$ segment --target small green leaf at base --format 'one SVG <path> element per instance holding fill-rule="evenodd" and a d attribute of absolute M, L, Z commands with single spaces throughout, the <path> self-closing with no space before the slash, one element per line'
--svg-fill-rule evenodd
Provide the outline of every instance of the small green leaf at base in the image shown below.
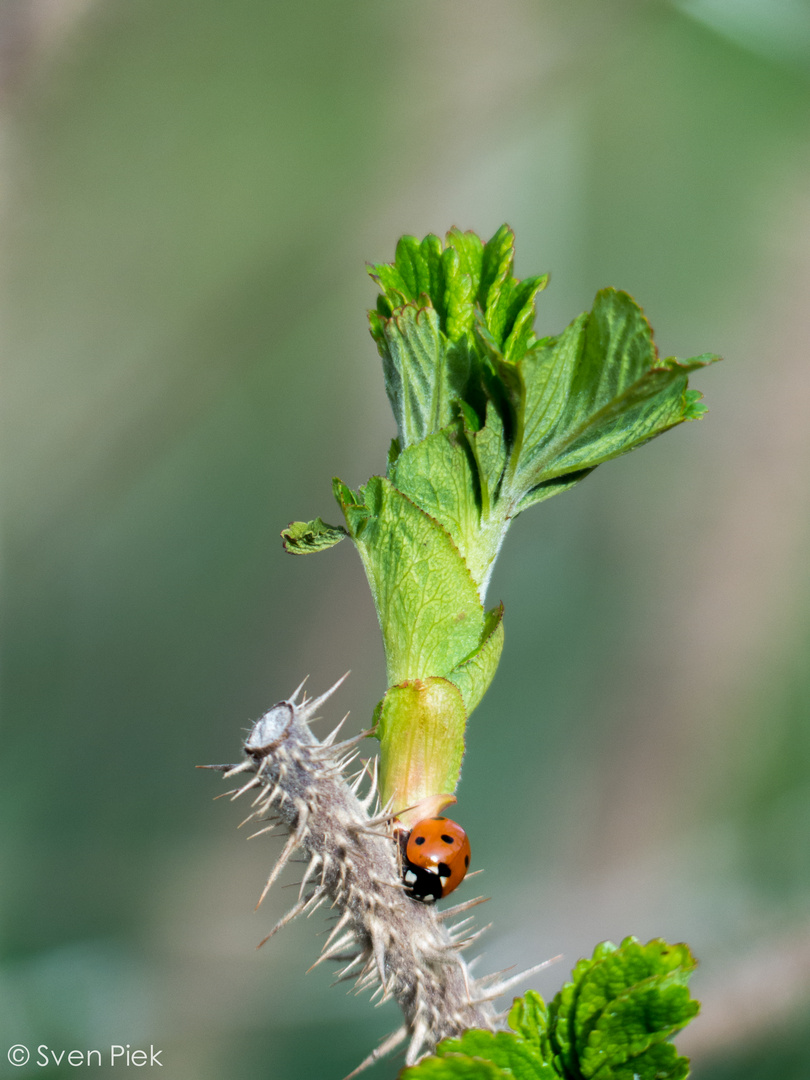
<path fill-rule="evenodd" d="M 346 537 L 346 530 L 341 526 L 333 526 L 326 523 L 319 517 L 309 522 L 292 522 L 281 534 L 285 550 L 292 554 L 305 554 L 314 553 L 332 547 Z"/>
<path fill-rule="evenodd" d="M 521 998 L 516 998 L 508 1015 L 508 1025 L 516 1034 L 540 1047 L 544 1061 L 550 1061 L 553 1056 L 548 1030 L 548 1009 L 543 999 L 537 992 L 530 990 Z"/>
<path fill-rule="evenodd" d="M 684 1080 L 689 1074 L 689 1059 L 679 1055 L 668 1039 L 698 1013 L 699 1003 L 690 998 L 686 984 L 696 964 L 686 944 L 669 945 L 658 938 L 645 945 L 628 936 L 618 948 L 608 941 L 597 946 L 591 958 L 581 960 L 574 968 L 571 979 L 547 1006 L 534 990 L 515 1000 L 507 1018 L 512 1032 L 467 1031 L 458 1038 L 445 1040 L 437 1046 L 435 1055 L 401 1074 L 408 1080 L 476 1080 L 481 1076 L 508 1077 L 518 1080 Z M 476 1071 L 482 1062 L 497 1070 L 492 1074 Z M 452 1062 L 452 1071 L 442 1071 L 442 1065 Z"/>
<path fill-rule="evenodd" d="M 642 946 L 636 938 L 628 937 L 617 947 L 608 942 L 598 946 L 590 960 L 581 960 L 572 971 L 572 979 L 551 1002 L 549 1011 L 551 1039 L 563 1074 L 598 1080 L 629 1080 L 633 1075 L 651 1080 L 679 1080 L 688 1074 L 688 1060 L 677 1055 L 672 1048 L 662 1051 L 661 1046 L 699 1012 L 699 1003 L 689 997 L 687 984 L 696 964 L 686 944 L 669 945 L 658 938 Z"/>
<path fill-rule="evenodd" d="M 443 1058 L 431 1057 L 425 1059 L 417 1065 L 403 1070 L 399 1075 L 401 1080 L 511 1080 L 512 1074 L 500 1069 L 490 1062 L 461 1055 L 454 1054 Z"/>
<path fill-rule="evenodd" d="M 602 1068 L 595 1074 L 596 1080 L 684 1080 L 690 1074 L 690 1063 L 688 1058 L 679 1055 L 673 1044 L 665 1042 L 652 1045 L 643 1055 L 634 1058 L 623 1065 Z"/>
<path fill-rule="evenodd" d="M 437 1047 L 437 1053 L 442 1057 L 457 1053 L 491 1062 L 516 1080 L 558 1080 L 558 1075 L 550 1061 L 544 1060 L 541 1046 L 516 1034 L 504 1031 L 495 1033 L 477 1030 L 466 1031 L 459 1039 L 446 1040 Z"/>

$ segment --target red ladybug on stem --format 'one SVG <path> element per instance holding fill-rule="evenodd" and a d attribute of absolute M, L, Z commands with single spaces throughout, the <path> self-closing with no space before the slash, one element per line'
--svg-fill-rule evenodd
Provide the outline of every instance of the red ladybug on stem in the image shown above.
<path fill-rule="evenodd" d="M 401 834 L 401 843 L 403 866 L 403 881 L 407 895 L 416 900 L 426 903 L 431 903 L 450 894 L 462 881 L 468 870 L 471 852 L 469 840 L 464 830 L 456 822 L 444 817 L 435 817 L 419 821 L 410 832 Z"/>

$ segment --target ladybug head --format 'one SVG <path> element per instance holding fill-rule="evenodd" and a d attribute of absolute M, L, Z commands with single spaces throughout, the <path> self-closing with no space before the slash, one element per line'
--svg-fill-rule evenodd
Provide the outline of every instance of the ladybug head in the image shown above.
<path fill-rule="evenodd" d="M 408 895 L 415 899 L 430 903 L 448 895 L 461 883 L 469 868 L 471 849 L 466 833 L 456 822 L 444 817 L 432 817 L 418 822 L 410 832 L 402 835 L 401 843 L 403 856 L 403 881 Z"/>

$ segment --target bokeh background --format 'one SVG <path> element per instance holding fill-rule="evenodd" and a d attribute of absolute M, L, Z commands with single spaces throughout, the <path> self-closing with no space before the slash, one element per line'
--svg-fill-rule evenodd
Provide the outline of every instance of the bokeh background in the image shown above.
<path fill-rule="evenodd" d="M 3 0 L 0 5 L 5 479 L 3 761 L 0 795 L 0 1075 L 64 1076 L 62 1069 L 8 1067 L 6 1044 L 161 1046 L 169 1080 L 342 1078 L 396 1021 L 396 1012 L 329 988 L 325 969 L 303 974 L 317 954 L 320 913 L 253 951 L 291 895 L 280 888 L 252 913 L 276 846 L 235 832 L 243 807 L 211 801 L 221 782 L 194 764 L 235 759 L 244 727 L 309 674 L 315 691 L 353 669 L 333 708 L 360 731 L 385 687 L 381 643 L 361 565 L 348 543 L 310 560 L 285 557 L 277 534 L 292 518 L 335 517 L 329 478 L 357 485 L 382 468 L 393 427 L 364 313 L 375 297 L 363 263 L 390 259 L 398 235 L 470 227 L 488 237 L 504 219 L 516 229 L 518 273 L 553 272 L 539 305 L 538 331 L 557 333 L 607 284 L 629 289 L 646 308 L 664 355 L 718 351 L 728 358 L 695 378 L 712 411 L 516 521 L 489 591 L 506 605 L 506 651 L 495 683 L 471 722 L 458 814 L 470 831 L 490 919 L 482 967 L 492 970 L 564 953 L 563 962 L 531 981 L 549 997 L 597 941 L 632 935 L 689 941 L 702 962 L 692 984 L 705 1012 L 680 1039 L 699 1080 L 806 1080 L 810 1075 L 810 571 L 810 6 L 802 0 L 341 0 L 125 0 Z M 388 1060 L 368 1078 L 393 1078 L 400 1064 Z"/>

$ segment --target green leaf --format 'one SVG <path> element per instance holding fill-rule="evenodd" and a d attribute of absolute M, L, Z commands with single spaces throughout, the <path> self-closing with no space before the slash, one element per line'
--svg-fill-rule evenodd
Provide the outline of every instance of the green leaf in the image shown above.
<path fill-rule="evenodd" d="M 671 427 L 701 414 L 694 395 L 687 394 L 687 373 L 717 359 L 709 353 L 680 363 L 673 358 L 659 361 L 652 340 L 652 331 L 640 308 L 627 294 L 608 288 L 598 293 L 592 312 L 575 320 L 559 338 L 542 341 L 515 365 L 495 361 L 498 374 L 508 381 L 516 433 L 510 461 L 510 494 L 516 508 L 531 490 L 550 480 L 577 473 L 584 474 L 601 463 L 635 448 Z"/>
<path fill-rule="evenodd" d="M 503 604 L 487 613 L 483 639 L 476 652 L 445 676 L 461 691 L 468 716 L 472 713 L 482 699 L 496 672 L 503 646 L 504 635 L 503 626 Z"/>
<path fill-rule="evenodd" d="M 477 476 L 481 506 L 482 520 L 487 521 L 493 514 L 500 491 L 500 486 L 506 463 L 506 442 L 502 419 L 491 400 L 487 405 L 485 423 L 482 428 L 474 411 L 467 407 L 462 410 L 465 435 L 477 465 Z"/>
<path fill-rule="evenodd" d="M 361 491 L 362 501 L 338 481 L 335 492 L 344 510 L 347 525 L 364 564 L 377 610 L 385 645 L 389 685 L 397 685 L 408 680 L 444 676 L 479 649 L 486 623 L 475 582 L 448 532 L 384 478 L 374 476 Z"/>
<path fill-rule="evenodd" d="M 571 488 L 587 477 L 594 470 L 589 468 L 570 473 L 560 477 L 545 481 L 532 488 L 519 500 L 514 516 L 534 505 Z"/>
<path fill-rule="evenodd" d="M 395 267 L 405 286 L 405 300 L 418 301 L 422 295 L 429 296 L 430 284 L 430 274 L 423 253 L 422 246 L 416 238 L 411 236 L 403 236 L 398 242 L 395 255 Z"/>
<path fill-rule="evenodd" d="M 488 327 L 490 315 L 497 308 L 504 283 L 510 278 L 514 259 L 514 233 L 505 223 L 483 247 L 480 279 L 478 287 L 478 305 L 484 314 Z"/>
<path fill-rule="evenodd" d="M 672 1043 L 655 1043 L 642 1055 L 633 1059 L 622 1065 L 600 1069 L 596 1076 L 597 1080 L 683 1080 L 690 1074 L 690 1063 L 688 1058 L 680 1056 Z"/>
<path fill-rule="evenodd" d="M 587 1045 L 580 1055 L 580 1068 L 584 1077 L 597 1076 L 604 1080 L 628 1069 L 631 1075 L 640 1073 L 650 1060 L 649 1052 L 687 1024 L 698 1013 L 697 1003 L 690 999 L 689 992 L 685 986 L 668 984 L 659 979 L 647 986 L 639 985 L 611 1000 L 609 1014 L 600 1016 L 589 1036 Z M 683 1068 L 683 1061 L 679 1062 L 676 1055 L 672 1055 L 672 1065 L 677 1069 Z M 660 1055 L 657 1051 L 653 1056 L 656 1063 L 655 1070 L 659 1069 Z"/>
<path fill-rule="evenodd" d="M 451 228 L 446 235 L 446 244 L 458 253 L 460 273 L 469 277 L 471 285 L 471 295 L 474 301 L 477 297 L 481 277 L 484 245 L 479 237 L 472 231 L 463 232 L 456 228 Z"/>
<path fill-rule="evenodd" d="M 398 244 L 394 264 L 380 264 L 371 268 L 370 273 L 382 290 L 376 313 L 370 313 L 373 336 L 379 341 L 381 320 L 376 316 L 390 317 L 393 312 L 409 304 L 419 307 L 430 306 L 436 311 L 441 331 L 451 343 L 462 340 L 473 326 L 475 292 L 480 274 L 480 241 L 474 234 L 460 234 L 454 239 L 449 232 L 446 248 L 437 236 L 430 234 L 420 242 L 411 236 L 403 237 Z M 475 257 L 475 242 L 479 248 L 477 263 Z"/>
<path fill-rule="evenodd" d="M 626 938 L 619 948 L 608 942 L 598 946 L 590 960 L 581 960 L 572 971 L 572 978 L 550 1004 L 549 1013 L 551 1040 L 563 1075 L 599 1080 L 627 1080 L 636 1075 L 658 1080 L 679 1080 L 688 1073 L 688 1061 L 672 1051 L 658 1048 L 697 1013 L 700 1005 L 689 997 L 687 983 L 696 964 L 687 946 L 654 940 L 643 946 L 634 938 Z"/>
<path fill-rule="evenodd" d="M 559 1076 L 551 1064 L 544 1060 L 539 1044 L 523 1039 L 519 1035 L 508 1032 L 492 1032 L 481 1030 L 469 1030 L 457 1039 L 445 1040 L 437 1046 L 437 1056 L 443 1058 L 455 1054 L 463 1054 L 472 1058 L 478 1058 L 491 1062 L 517 1080 L 559 1080 Z"/>
<path fill-rule="evenodd" d="M 540 1047 L 544 1061 L 551 1061 L 553 1055 L 548 1032 L 548 1009 L 542 997 L 535 991 L 530 990 L 521 998 L 516 998 L 508 1015 L 508 1024 L 516 1034 Z"/>
<path fill-rule="evenodd" d="M 578 360 L 582 350 L 588 315 L 582 315 L 571 323 L 559 338 L 545 339 L 515 365 L 493 355 L 494 366 L 512 408 L 513 416 L 513 434 L 510 467 L 512 475 L 519 474 L 515 483 L 522 489 L 527 489 L 527 482 L 523 475 L 556 432 L 567 428 L 566 409 L 570 404 L 571 388 Z"/>
<path fill-rule="evenodd" d="M 309 522 L 292 522 L 289 527 L 281 532 L 284 547 L 287 552 L 294 554 L 303 554 L 314 553 L 329 548 L 340 542 L 347 534 L 345 529 L 341 526 L 333 526 L 326 523 L 319 517 Z"/>
<path fill-rule="evenodd" d="M 535 297 L 537 292 L 545 288 L 548 282 L 548 275 L 528 278 L 521 282 L 509 277 L 501 287 L 497 301 L 492 310 L 487 312 L 487 328 L 493 339 L 497 343 L 506 359 L 512 361 L 520 359 L 533 339 L 533 327 L 535 315 Z"/>
<path fill-rule="evenodd" d="M 414 680 L 389 688 L 376 713 L 377 736 L 381 743 L 379 792 L 384 806 L 393 800 L 393 812 L 397 814 L 432 795 L 453 793 L 458 783 L 464 750 L 464 734 L 467 714 L 463 697 L 458 688 L 444 678 L 432 678 L 424 680 Z"/>
<path fill-rule="evenodd" d="M 404 305 L 411 296 L 412 290 L 396 265 L 386 264 L 381 264 L 372 268 L 370 272 L 382 290 L 377 302 L 377 313 L 384 318 L 390 317 L 392 311 Z"/>
<path fill-rule="evenodd" d="M 484 1060 L 456 1054 L 439 1058 L 429 1056 L 416 1065 L 405 1069 L 399 1075 L 399 1080 L 511 1080 L 511 1074 Z"/>
<path fill-rule="evenodd" d="M 443 315 L 442 328 L 451 342 L 456 342 L 466 337 L 472 329 L 475 317 L 474 300 L 474 284 L 471 275 L 462 267 L 461 257 L 454 247 L 449 246 L 443 252 L 442 259 L 444 294 L 441 307 Z"/>
<path fill-rule="evenodd" d="M 348 528 L 348 532 L 356 542 L 366 525 L 370 512 L 363 501 L 346 485 L 338 478 L 333 478 L 333 493 L 344 514 Z"/>
<path fill-rule="evenodd" d="M 504 524 L 503 513 L 493 513 L 493 503 L 489 496 L 490 488 L 505 457 L 500 431 L 487 427 L 476 433 L 466 433 L 464 422 L 460 419 L 404 450 L 389 473 L 391 480 L 399 490 L 442 525 L 457 544 L 459 551 L 479 589 L 487 579 L 502 539 Z"/>
<path fill-rule="evenodd" d="M 449 401 L 443 401 L 445 349 L 440 337 L 438 316 L 434 310 L 410 305 L 398 310 L 396 314 L 381 324 L 380 348 L 386 389 L 396 421 L 401 448 L 422 439 L 433 429 L 434 421 L 446 412 L 449 421 Z"/>
<path fill-rule="evenodd" d="M 400 445 L 403 449 L 445 426 L 453 419 L 453 403 L 456 398 L 466 398 L 474 371 L 474 359 L 465 342 L 449 348 L 440 328 L 439 314 L 432 308 L 420 308 L 410 304 L 395 311 L 390 319 L 377 321 L 377 342 L 382 358 L 386 389 L 397 424 Z"/>
<path fill-rule="evenodd" d="M 437 520 L 454 539 L 474 578 L 477 582 L 481 577 L 470 563 L 468 548 L 476 539 L 480 526 L 480 508 L 476 495 L 475 465 L 460 420 L 409 446 L 399 455 L 389 476 L 394 485 L 425 512 Z"/>
<path fill-rule="evenodd" d="M 643 946 L 634 938 L 626 938 L 618 948 L 608 941 L 597 946 L 591 959 L 580 960 L 572 972 L 572 981 L 566 984 L 547 1008 L 541 996 L 533 991 L 514 1001 L 508 1019 L 512 1032 L 467 1031 L 458 1038 L 445 1040 L 437 1046 L 435 1057 L 424 1060 L 417 1069 L 435 1061 L 485 1061 L 515 1080 L 683 1080 L 689 1074 L 689 1062 L 666 1040 L 697 1013 L 699 1004 L 689 998 L 687 982 L 696 964 L 687 947 L 654 940 Z M 444 1075 L 439 1071 L 404 1073 L 411 1080 Z M 452 1075 L 460 1079 L 468 1075 L 460 1069 Z"/>
<path fill-rule="evenodd" d="M 699 419 L 709 410 L 706 406 L 702 404 L 702 393 L 697 390 L 687 390 L 685 395 L 684 412 L 684 420 L 691 420 Z M 715 361 L 720 358 L 713 354 L 703 354 L 698 360 L 703 359 L 707 364 Z"/>
<path fill-rule="evenodd" d="M 444 269 L 442 263 L 442 256 L 443 246 L 439 237 L 433 234 L 427 234 L 420 245 L 420 252 L 427 279 L 427 287 L 422 290 L 430 299 L 443 323 L 445 315 L 444 292 Z"/>
<path fill-rule="evenodd" d="M 531 990 L 523 999 L 516 999 L 509 1015 L 509 1023 L 513 1031 L 494 1032 L 474 1029 L 464 1032 L 460 1037 L 444 1040 L 436 1048 L 435 1056 L 426 1059 L 412 1071 L 401 1074 L 411 1080 L 445 1075 L 439 1069 L 438 1063 L 453 1062 L 457 1071 L 446 1075 L 460 1078 L 474 1077 L 478 1075 L 472 1068 L 481 1061 L 497 1070 L 494 1075 L 519 1080 L 560 1080 L 560 1075 L 554 1065 L 552 1052 L 547 1033 L 548 1013 L 542 998 Z M 423 1067 L 428 1071 L 419 1073 Z"/>

